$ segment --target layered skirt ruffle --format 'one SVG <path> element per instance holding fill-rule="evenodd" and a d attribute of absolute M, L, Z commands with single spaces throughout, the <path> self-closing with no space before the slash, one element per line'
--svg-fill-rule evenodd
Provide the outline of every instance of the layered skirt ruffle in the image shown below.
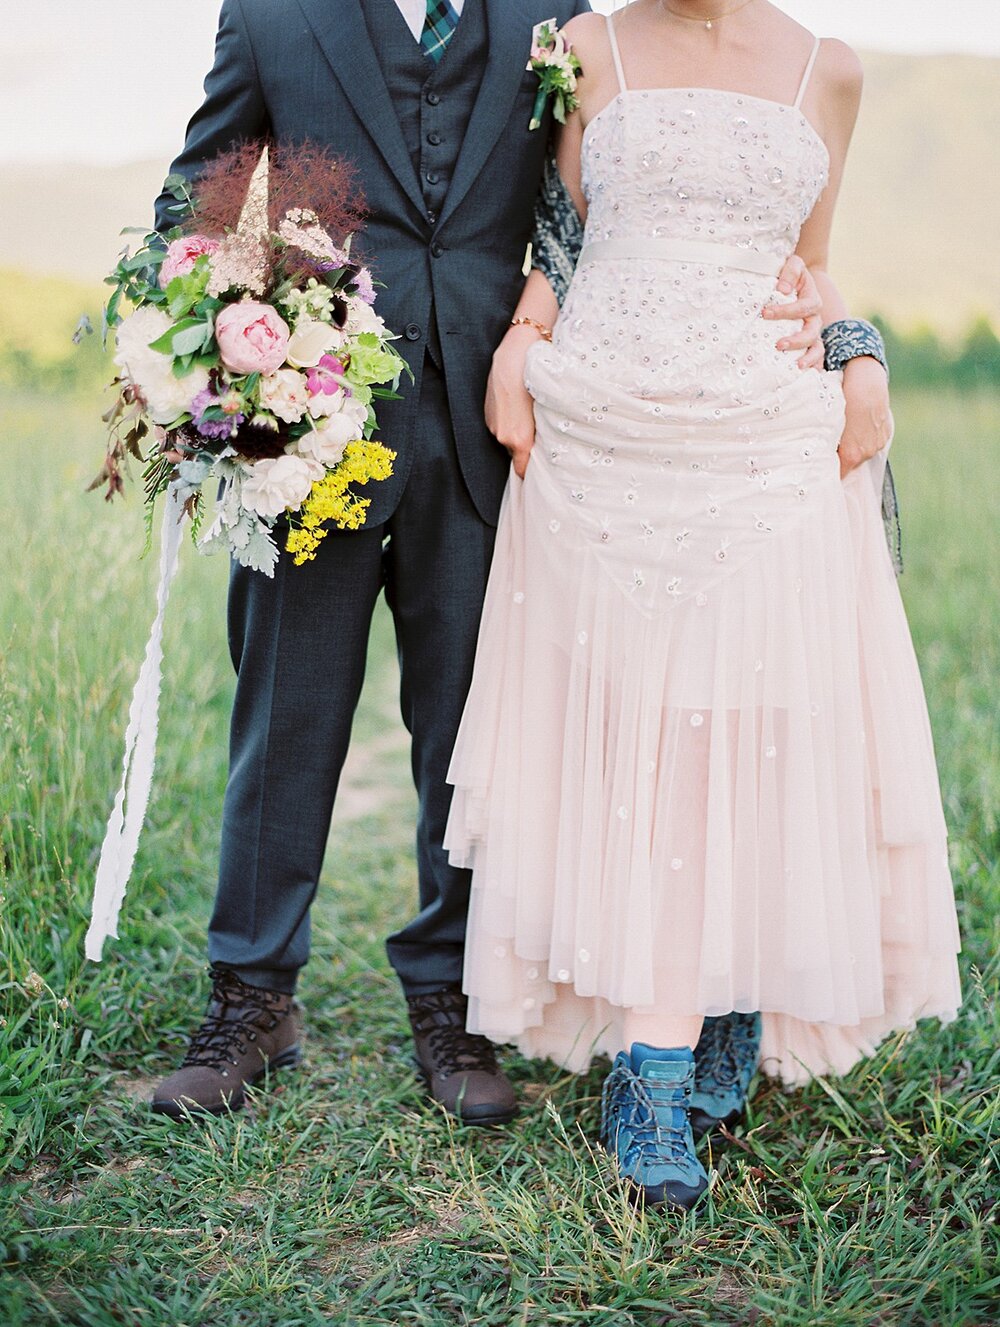
<path fill-rule="evenodd" d="M 454 863 L 474 870 L 464 977 L 472 1030 L 576 1070 L 623 1047 L 623 1017 L 630 1010 L 678 1015 L 763 1011 L 762 1067 L 791 1085 L 819 1073 L 844 1072 L 888 1034 L 928 1015 L 950 1020 L 959 1008 L 958 934 L 930 730 L 919 674 L 880 519 L 881 463 L 873 461 L 841 483 L 836 454 L 844 407 L 835 375 L 805 374 L 760 404 L 724 410 L 652 402 L 573 378 L 558 351 L 547 347 L 531 357 L 539 436 L 524 481 L 511 477 L 503 509 L 470 695 L 448 778 L 456 787 L 445 844 Z"/>

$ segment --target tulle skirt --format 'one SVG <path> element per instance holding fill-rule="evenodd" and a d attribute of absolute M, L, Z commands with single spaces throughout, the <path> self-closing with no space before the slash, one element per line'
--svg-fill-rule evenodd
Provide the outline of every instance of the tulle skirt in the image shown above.
<path fill-rule="evenodd" d="M 589 400 L 586 382 L 570 383 L 557 350 L 543 348 L 530 361 L 539 437 L 523 482 L 512 475 L 505 496 L 471 690 L 449 775 L 455 791 L 445 843 L 454 864 L 473 868 L 465 973 L 470 1029 L 576 1070 L 623 1047 L 623 1019 L 628 1010 L 679 1015 L 763 1011 L 762 1067 L 788 1084 L 848 1069 L 890 1032 L 928 1015 L 950 1020 L 959 1008 L 958 934 L 930 730 L 919 674 L 880 519 L 881 461 L 870 462 L 841 483 L 836 454 L 844 410 L 837 376 L 809 373 L 757 404 L 724 410 L 647 402 L 605 384 Z"/>

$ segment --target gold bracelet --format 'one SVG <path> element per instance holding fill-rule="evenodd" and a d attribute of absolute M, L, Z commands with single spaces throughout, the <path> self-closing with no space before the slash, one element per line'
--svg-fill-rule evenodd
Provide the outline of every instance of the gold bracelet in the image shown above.
<path fill-rule="evenodd" d="M 512 319 L 509 326 L 513 327 L 523 325 L 530 326 L 538 332 L 544 341 L 552 343 L 552 330 L 548 327 L 538 321 L 526 316 L 520 316 Z"/>

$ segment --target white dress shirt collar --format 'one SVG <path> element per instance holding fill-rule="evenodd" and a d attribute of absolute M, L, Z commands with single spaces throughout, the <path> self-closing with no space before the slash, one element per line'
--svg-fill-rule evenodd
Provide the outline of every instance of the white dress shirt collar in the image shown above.
<path fill-rule="evenodd" d="M 427 10 L 426 0 L 396 0 L 397 5 L 415 39 L 419 41 L 425 22 Z M 464 4 L 464 0 L 450 0 L 456 12 L 460 17 Z"/>

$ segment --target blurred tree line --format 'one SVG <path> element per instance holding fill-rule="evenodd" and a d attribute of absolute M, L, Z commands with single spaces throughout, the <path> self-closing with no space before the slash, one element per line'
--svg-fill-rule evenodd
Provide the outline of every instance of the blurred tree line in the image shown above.
<path fill-rule="evenodd" d="M 930 327 L 920 327 L 906 334 L 894 329 L 888 321 L 875 315 L 872 320 L 879 326 L 885 340 L 893 386 L 947 386 L 964 388 L 987 387 L 1000 388 L 1000 341 L 986 316 L 977 318 L 957 344 L 944 343 Z"/>

